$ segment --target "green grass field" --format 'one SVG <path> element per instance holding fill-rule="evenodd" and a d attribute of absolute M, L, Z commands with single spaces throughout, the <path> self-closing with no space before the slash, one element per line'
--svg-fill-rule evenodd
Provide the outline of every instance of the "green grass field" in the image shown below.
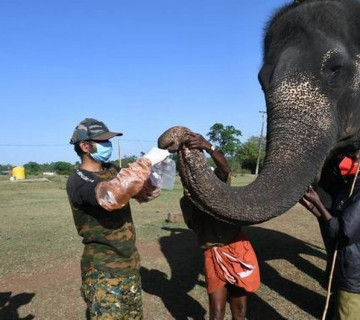
<path fill-rule="evenodd" d="M 35 181 L 11 182 L 1 177 L 0 187 L 0 319 L 25 319 L 53 320 L 63 319 L 72 320 L 84 319 L 84 305 L 79 293 L 80 282 L 79 263 L 82 250 L 81 238 L 76 233 L 65 189 L 66 177 L 56 177 L 48 181 Z M 266 223 L 244 228 L 244 232 L 249 236 L 258 255 L 261 272 L 262 284 L 258 292 L 250 296 L 248 318 L 252 320 L 319 319 L 324 303 L 325 292 L 319 285 L 326 259 L 316 220 L 300 206 L 296 206 L 288 212 Z M 182 195 L 182 187 L 178 180 L 173 191 L 163 190 L 162 195 L 150 203 L 141 204 L 131 201 L 137 233 L 137 243 L 142 259 L 143 294 L 145 319 L 154 320 L 177 319 L 204 319 L 208 318 L 207 298 L 202 267 L 202 254 L 197 246 L 194 234 L 186 228 L 183 222 L 171 223 L 166 222 L 168 213 L 180 213 L 179 200 Z M 253 176 L 233 176 L 233 185 L 245 185 L 253 180 Z M 227 311 L 227 320 L 231 318 Z"/>

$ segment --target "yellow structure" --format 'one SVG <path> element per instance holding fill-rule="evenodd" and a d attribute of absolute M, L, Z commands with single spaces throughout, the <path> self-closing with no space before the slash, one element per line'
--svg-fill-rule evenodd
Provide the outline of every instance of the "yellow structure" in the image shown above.
<path fill-rule="evenodd" d="M 25 179 L 25 169 L 26 168 L 22 167 L 17 166 L 12 169 L 12 176 L 17 180 L 21 180 Z"/>

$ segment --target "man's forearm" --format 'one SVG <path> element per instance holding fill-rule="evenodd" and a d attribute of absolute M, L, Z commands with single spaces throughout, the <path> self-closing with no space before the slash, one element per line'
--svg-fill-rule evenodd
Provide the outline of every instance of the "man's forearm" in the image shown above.
<path fill-rule="evenodd" d="M 332 217 L 332 216 L 328 210 L 326 208 L 322 202 L 318 202 L 320 203 L 316 203 L 316 207 L 318 210 L 321 216 L 321 219 L 326 222 L 330 220 Z"/>
<path fill-rule="evenodd" d="M 109 211 L 121 208 L 127 204 L 131 198 L 142 190 L 144 183 L 149 177 L 150 173 L 151 161 L 143 157 L 135 162 L 130 164 L 128 168 L 122 169 L 115 178 L 107 182 L 102 182 L 97 185 L 95 189 L 97 201 L 102 207 Z"/>

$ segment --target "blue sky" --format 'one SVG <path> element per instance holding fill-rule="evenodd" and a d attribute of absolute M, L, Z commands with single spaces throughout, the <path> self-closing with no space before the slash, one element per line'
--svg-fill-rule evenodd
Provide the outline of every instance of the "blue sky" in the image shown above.
<path fill-rule="evenodd" d="M 120 142 L 122 155 L 138 155 L 154 146 L 159 135 L 168 128 L 175 125 L 185 126 L 204 135 L 215 122 L 234 126 L 243 132 L 242 142 L 252 135 L 260 135 L 262 117 L 258 110 L 265 110 L 264 97 L 257 79 L 257 74 L 261 65 L 263 28 L 275 10 L 289 1 L 275 0 L 247 1 L 233 0 L 127 0 L 50 0 L 0 0 L 0 41 L 2 45 L 0 52 L 0 105 L 1 109 L 0 144 L 0 164 L 22 165 L 30 161 L 41 163 L 57 161 L 67 161 L 73 163 L 78 160 L 69 141 L 75 126 L 86 117 L 92 117 L 104 121 L 111 130 L 123 132 Z M 115 147 L 112 160 L 119 156 Z M 118 145 L 117 139 L 113 139 L 114 147 Z"/>

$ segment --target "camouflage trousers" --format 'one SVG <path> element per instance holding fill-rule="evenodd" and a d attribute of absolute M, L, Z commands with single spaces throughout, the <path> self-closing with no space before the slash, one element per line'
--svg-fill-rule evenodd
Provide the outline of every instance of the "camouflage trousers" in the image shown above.
<path fill-rule="evenodd" d="M 81 289 L 83 298 L 87 304 L 88 309 L 87 311 L 89 320 L 139 320 L 143 319 L 142 304 L 142 299 L 141 292 L 142 292 L 140 275 L 136 275 L 125 278 L 115 277 L 108 273 L 98 270 L 93 269 L 82 276 L 82 285 Z"/>

